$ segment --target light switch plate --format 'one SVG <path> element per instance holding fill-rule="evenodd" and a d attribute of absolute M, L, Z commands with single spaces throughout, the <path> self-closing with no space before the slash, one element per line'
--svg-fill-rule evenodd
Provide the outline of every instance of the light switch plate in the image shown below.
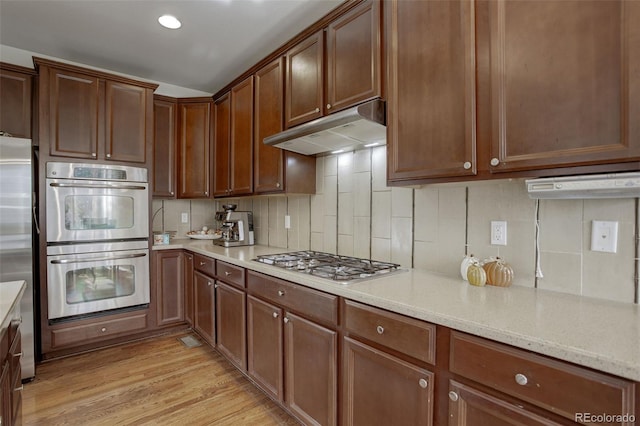
<path fill-rule="evenodd" d="M 594 251 L 617 253 L 618 225 L 618 221 L 602 221 L 592 220 L 591 250 Z"/>

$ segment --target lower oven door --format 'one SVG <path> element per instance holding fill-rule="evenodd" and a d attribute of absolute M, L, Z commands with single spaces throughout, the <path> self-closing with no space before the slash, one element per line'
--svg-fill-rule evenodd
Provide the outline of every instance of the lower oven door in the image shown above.
<path fill-rule="evenodd" d="M 149 249 L 138 249 L 57 255 L 47 256 L 48 270 L 48 319 L 54 319 L 140 305 L 149 304 Z"/>

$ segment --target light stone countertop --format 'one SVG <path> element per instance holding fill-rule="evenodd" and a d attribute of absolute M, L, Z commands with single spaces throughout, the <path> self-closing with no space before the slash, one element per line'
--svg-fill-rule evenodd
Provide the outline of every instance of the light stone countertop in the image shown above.
<path fill-rule="evenodd" d="M 252 261 L 258 255 L 287 252 L 292 250 L 261 246 L 251 246 L 228 248 L 213 245 L 211 241 L 193 240 L 175 240 L 169 245 L 155 245 L 153 250 L 184 249 L 330 293 L 444 326 L 634 380 L 640 381 L 640 306 L 517 286 L 502 288 L 490 286 L 475 287 L 462 280 L 414 269 L 405 272 L 346 285 Z"/>
<path fill-rule="evenodd" d="M 23 281 L 18 281 L 4 282 L 0 283 L 0 335 L 8 327 L 11 320 L 9 314 L 20 301 L 26 287 L 26 282 L 22 280 Z"/>

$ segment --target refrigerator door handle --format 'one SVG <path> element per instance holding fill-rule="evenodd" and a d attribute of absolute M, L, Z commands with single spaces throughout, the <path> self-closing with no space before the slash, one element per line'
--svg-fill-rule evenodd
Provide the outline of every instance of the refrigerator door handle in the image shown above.
<path fill-rule="evenodd" d="M 37 217 L 36 210 L 36 194 L 34 191 L 32 194 L 32 213 L 35 227 L 37 234 L 40 234 L 40 230 Z"/>

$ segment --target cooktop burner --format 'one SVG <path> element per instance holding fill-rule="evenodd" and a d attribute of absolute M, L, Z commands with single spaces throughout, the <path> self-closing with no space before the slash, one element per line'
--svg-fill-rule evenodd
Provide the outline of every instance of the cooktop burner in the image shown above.
<path fill-rule="evenodd" d="M 346 283 L 372 278 L 393 272 L 401 271 L 399 264 L 370 260 L 315 251 L 300 251 L 285 253 L 259 256 L 253 260 L 286 269 Z"/>

